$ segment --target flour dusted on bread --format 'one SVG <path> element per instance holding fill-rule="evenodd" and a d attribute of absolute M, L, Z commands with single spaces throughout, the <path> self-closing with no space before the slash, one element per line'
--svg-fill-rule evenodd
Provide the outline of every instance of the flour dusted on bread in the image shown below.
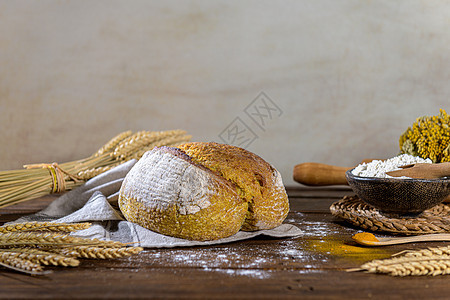
<path fill-rule="evenodd" d="M 213 240 L 230 236 L 241 230 L 253 230 L 274 228 L 282 223 L 289 210 L 288 200 L 279 172 L 259 157 L 248 151 L 237 147 L 213 143 L 191 143 L 182 145 L 177 148 L 163 147 L 147 152 L 126 176 L 119 194 L 119 206 L 126 219 L 154 231 L 167 235 L 194 240 Z"/>
<path fill-rule="evenodd" d="M 211 204 L 209 200 L 210 196 L 213 192 L 210 187 L 209 183 L 210 179 L 208 172 L 194 165 L 187 160 L 174 155 L 174 151 L 155 151 L 146 153 L 141 162 L 138 162 L 136 168 L 129 175 L 126 180 L 132 182 L 134 185 L 125 184 L 122 191 L 123 195 L 133 196 L 141 201 L 146 201 L 149 209 L 162 210 L 167 210 L 172 204 L 175 198 L 177 205 L 177 210 L 181 215 L 194 214 L 203 209 L 207 208 Z M 135 186 L 139 186 L 146 187 L 136 189 Z M 150 160 L 148 156 L 152 156 Z"/>
<path fill-rule="evenodd" d="M 223 144 L 213 143 L 198 143 L 192 142 L 177 147 L 190 156 L 192 160 L 216 172 L 221 176 L 234 184 L 239 195 L 243 199 L 248 203 L 249 207 L 247 215 L 244 223 L 242 229 L 250 231 L 273 228 L 281 224 L 289 210 L 287 195 L 279 172 L 272 166 L 260 157 L 253 153 L 244 149 L 237 147 Z"/>

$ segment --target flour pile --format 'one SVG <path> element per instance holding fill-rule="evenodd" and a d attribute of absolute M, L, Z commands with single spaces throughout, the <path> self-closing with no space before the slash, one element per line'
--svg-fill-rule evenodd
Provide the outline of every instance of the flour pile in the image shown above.
<path fill-rule="evenodd" d="M 352 172 L 353 175 L 363 177 L 394 178 L 385 173 L 396 170 L 400 170 L 400 166 L 419 163 L 432 163 L 431 159 L 425 159 L 407 154 L 403 154 L 383 161 L 381 160 L 374 160 L 368 163 L 363 163 L 354 168 Z M 402 179 L 409 177 L 395 177 Z"/>

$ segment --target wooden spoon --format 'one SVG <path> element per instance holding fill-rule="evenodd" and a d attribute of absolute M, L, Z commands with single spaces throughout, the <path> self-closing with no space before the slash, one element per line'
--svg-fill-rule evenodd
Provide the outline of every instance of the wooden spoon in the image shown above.
<path fill-rule="evenodd" d="M 450 162 L 445 162 L 443 163 L 435 163 L 431 164 L 427 163 L 420 163 L 402 166 L 400 167 L 402 170 L 391 171 L 386 173 L 387 175 L 395 177 L 399 177 L 404 176 L 412 178 L 421 179 L 435 179 L 450 176 Z"/>
<path fill-rule="evenodd" d="M 356 242 L 362 245 L 371 246 L 379 246 L 400 244 L 416 242 L 435 241 L 450 241 L 450 234 L 445 233 L 435 234 L 429 234 L 416 236 L 400 237 L 393 237 L 385 238 L 375 237 L 373 234 L 364 232 L 365 233 L 358 233 L 351 237 Z"/>

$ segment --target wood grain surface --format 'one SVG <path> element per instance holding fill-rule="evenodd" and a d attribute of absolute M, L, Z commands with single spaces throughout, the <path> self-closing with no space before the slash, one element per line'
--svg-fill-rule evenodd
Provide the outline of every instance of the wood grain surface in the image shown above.
<path fill-rule="evenodd" d="M 43 299 L 82 298 L 135 299 L 140 298 L 153 299 L 169 298 L 234 299 L 238 298 L 259 299 L 286 299 L 291 298 L 314 299 L 404 299 L 447 298 L 450 291 L 447 276 L 395 278 L 384 275 L 366 274 L 361 272 L 349 273 L 345 269 L 357 267 L 368 260 L 388 257 L 392 254 L 407 249 L 416 249 L 439 245 L 443 243 L 420 243 L 372 248 L 361 247 L 352 242 L 351 236 L 360 230 L 332 217 L 328 209 L 331 203 L 352 192 L 346 188 L 292 188 L 287 190 L 290 197 L 291 211 L 285 222 L 297 224 L 304 232 L 303 236 L 292 239 L 259 238 L 217 246 L 167 249 L 147 249 L 138 255 L 128 258 L 112 260 L 82 260 L 81 265 L 75 268 L 49 267 L 54 272 L 44 276 L 31 276 L 0 268 L 0 298 L 11 299 L 24 298 Z M 5 222 L 36 211 L 48 205 L 56 196 L 49 196 L 0 210 L 0 221 Z"/>

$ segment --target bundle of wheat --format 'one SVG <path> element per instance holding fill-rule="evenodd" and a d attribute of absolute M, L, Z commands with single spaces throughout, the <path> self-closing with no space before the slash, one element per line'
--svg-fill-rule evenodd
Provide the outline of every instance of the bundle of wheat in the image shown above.
<path fill-rule="evenodd" d="M 121 133 L 112 139 L 91 156 L 87 158 L 75 161 L 60 164 L 56 163 L 25 165 L 25 169 L 20 170 L 0 171 L 0 207 L 8 206 L 19 202 L 28 200 L 53 193 L 64 192 L 82 184 L 87 180 L 132 159 L 139 159 L 147 151 L 160 146 L 175 146 L 189 141 L 192 137 L 182 130 L 170 130 L 168 131 L 142 131 L 134 133 L 128 131 Z"/>
<path fill-rule="evenodd" d="M 108 259 L 124 257 L 139 253 L 144 248 L 138 247 L 129 247 L 125 244 L 113 241 L 103 241 L 96 239 L 90 239 L 77 237 L 68 235 L 68 233 L 87 228 L 92 224 L 88 223 L 76 223 L 72 224 L 64 223 L 32 222 L 0 226 L 0 265 L 24 273 L 35 275 L 41 275 L 49 273 L 43 270 L 43 265 L 48 265 L 70 267 L 77 267 L 81 262 L 76 258 Z"/>

